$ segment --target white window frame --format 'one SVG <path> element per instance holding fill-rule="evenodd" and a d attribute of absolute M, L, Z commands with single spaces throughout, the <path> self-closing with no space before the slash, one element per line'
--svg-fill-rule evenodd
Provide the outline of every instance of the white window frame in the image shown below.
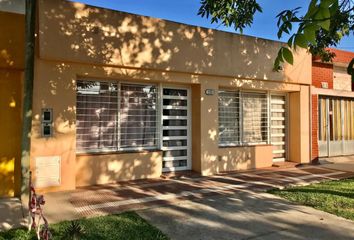
<path fill-rule="evenodd" d="M 239 101 L 239 105 L 238 110 L 239 108 L 238 117 L 239 115 L 238 127 L 239 131 L 238 138 L 238 143 L 226 143 L 220 144 L 220 137 L 217 144 L 222 147 L 233 146 L 239 146 L 241 145 L 242 133 L 241 129 L 242 127 L 242 120 L 241 122 L 242 116 L 242 107 L 240 103 L 241 96 L 241 92 L 238 90 L 219 89 L 218 92 L 218 129 L 218 133 L 220 129 L 220 120 L 219 116 L 220 112 L 219 103 L 219 95 L 220 91 L 231 92 L 238 94 Z"/>
<path fill-rule="evenodd" d="M 117 108 L 117 144 L 115 149 L 93 149 L 81 150 L 81 151 L 76 148 L 76 153 L 79 154 L 100 154 L 100 153 L 104 154 L 109 153 L 140 152 L 152 150 L 160 150 L 161 148 L 160 125 L 161 127 L 160 112 L 160 104 L 161 106 L 160 99 L 160 84 L 155 83 L 137 82 L 132 82 L 116 80 L 96 79 L 79 79 L 75 82 L 81 81 L 82 82 L 97 82 L 112 83 L 117 84 Z M 148 85 L 155 86 L 156 90 L 156 134 L 156 146 L 148 147 L 139 147 L 121 148 L 121 138 L 120 133 L 121 129 L 120 125 L 121 121 L 120 115 L 121 87 L 122 84 L 137 85 Z M 77 95 L 77 85 L 76 87 L 76 97 Z M 77 101 L 75 105 L 77 107 Z"/>
<path fill-rule="evenodd" d="M 218 95 L 220 91 L 238 92 L 239 94 L 239 132 L 240 130 L 239 137 L 239 141 L 238 143 L 234 143 L 224 144 L 220 142 L 220 137 L 218 141 L 218 146 L 221 147 L 227 147 L 248 146 L 252 146 L 259 145 L 270 144 L 271 135 L 270 126 L 270 95 L 273 94 L 269 91 L 245 90 L 247 89 L 234 89 L 220 88 L 218 91 Z M 261 93 L 266 95 L 267 109 L 267 138 L 265 142 L 244 142 L 243 139 L 243 112 L 242 93 Z M 218 131 L 219 129 L 219 118 L 218 120 Z M 219 107 L 218 110 L 219 112 Z"/>

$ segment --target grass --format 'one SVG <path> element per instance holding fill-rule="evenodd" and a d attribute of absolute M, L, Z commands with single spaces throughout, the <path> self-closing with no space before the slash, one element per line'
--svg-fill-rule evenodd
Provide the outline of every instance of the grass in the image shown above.
<path fill-rule="evenodd" d="M 291 201 L 297 203 L 308 206 L 349 219 L 354 221 L 354 178 L 342 180 L 334 181 L 328 181 L 311 185 L 305 186 L 293 187 L 281 190 L 270 190 L 269 192 Z"/>
<path fill-rule="evenodd" d="M 108 240 L 113 239 L 117 240 L 122 239 L 122 240 L 137 239 L 166 240 L 169 238 L 159 230 L 151 225 L 134 212 L 128 212 L 120 214 L 84 219 L 76 220 L 84 230 L 84 233 L 82 237 L 77 239 L 95 240 L 106 239 Z M 33 232 L 29 233 L 23 229 L 15 229 L 4 232 L 0 232 L 0 240 L 5 239 L 28 240 L 37 239 Z M 66 232 L 72 222 L 68 221 L 67 221 L 51 225 L 50 228 L 54 240 L 71 239 L 66 236 Z"/>

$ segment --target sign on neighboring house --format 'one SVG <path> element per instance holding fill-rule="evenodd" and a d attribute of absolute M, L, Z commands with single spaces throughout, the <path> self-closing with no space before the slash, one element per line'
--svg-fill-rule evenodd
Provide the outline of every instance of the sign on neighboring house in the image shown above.
<path fill-rule="evenodd" d="M 328 82 L 321 82 L 321 88 L 329 89 L 328 88 Z"/>

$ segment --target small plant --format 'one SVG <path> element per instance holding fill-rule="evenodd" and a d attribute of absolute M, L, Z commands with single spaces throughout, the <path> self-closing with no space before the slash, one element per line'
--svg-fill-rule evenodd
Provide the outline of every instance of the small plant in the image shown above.
<path fill-rule="evenodd" d="M 32 183 L 32 174 L 30 171 L 29 176 L 29 200 L 28 204 L 29 214 L 29 219 L 28 232 L 32 231 L 30 230 L 35 230 L 37 234 L 37 239 L 40 240 L 48 240 L 52 239 L 52 235 L 49 229 L 49 225 L 48 222 L 43 213 L 43 209 L 42 207 L 45 203 L 44 196 L 42 195 L 37 195 L 37 194 L 34 187 Z"/>
<path fill-rule="evenodd" d="M 65 228 L 63 239 L 74 240 L 80 240 L 85 234 L 85 230 L 83 226 L 78 222 L 80 221 L 72 221 L 66 226 L 66 230 Z"/>

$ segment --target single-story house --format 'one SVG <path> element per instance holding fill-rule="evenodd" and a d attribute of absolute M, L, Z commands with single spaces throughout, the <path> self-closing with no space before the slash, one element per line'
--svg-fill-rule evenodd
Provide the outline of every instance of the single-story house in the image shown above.
<path fill-rule="evenodd" d="M 273 62 L 283 43 L 264 39 L 215 30 L 90 6 L 64 0 L 38 0 L 36 20 L 35 68 L 30 163 L 35 187 L 43 192 L 50 191 L 72 190 L 76 187 L 136 179 L 157 178 L 164 172 L 190 170 L 206 175 L 224 172 L 269 167 L 275 162 L 289 161 L 299 163 L 310 163 L 311 157 L 311 56 L 306 50 L 298 49 L 294 54 L 294 65 L 285 64 L 280 72 L 273 71 Z M 0 195 L 16 194 L 19 167 L 21 112 L 21 82 L 23 70 L 23 43 L 9 42 L 5 38 L 23 42 L 23 34 L 17 29 L 23 29 L 24 17 L 20 14 L 0 12 L 0 21 L 12 23 L 1 27 L 7 30 L 0 37 L 0 45 L 1 122 L 6 124 L 0 125 L 1 137 L 0 157 L 2 162 L 8 161 L 12 168 L 0 177 L 0 184 L 12 182 Z M 12 150 L 7 153 L 10 145 Z"/>

